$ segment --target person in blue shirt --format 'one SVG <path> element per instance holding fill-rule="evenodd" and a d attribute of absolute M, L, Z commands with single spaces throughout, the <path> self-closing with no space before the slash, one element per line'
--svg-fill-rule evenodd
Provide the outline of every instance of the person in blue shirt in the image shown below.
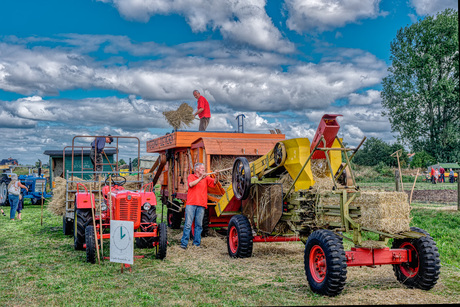
<path fill-rule="evenodd" d="M 94 171 L 99 172 L 103 170 L 103 165 L 102 167 L 103 160 L 102 153 L 104 152 L 104 148 L 106 143 L 110 144 L 114 141 L 110 134 L 106 137 L 96 137 L 94 141 L 91 143 L 91 147 L 90 158 L 93 165 Z M 95 174 L 96 181 L 98 177 L 98 173 Z"/>

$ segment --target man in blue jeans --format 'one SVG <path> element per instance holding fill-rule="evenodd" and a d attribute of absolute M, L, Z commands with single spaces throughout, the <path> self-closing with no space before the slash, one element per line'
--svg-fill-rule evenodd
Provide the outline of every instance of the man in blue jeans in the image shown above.
<path fill-rule="evenodd" d="M 205 168 L 203 163 L 196 163 L 194 167 L 194 174 L 190 174 L 187 181 L 189 189 L 187 195 L 187 200 L 185 208 L 185 223 L 183 231 L 183 235 L 181 241 L 181 248 L 186 249 L 189 241 L 192 223 L 195 221 L 195 227 L 193 245 L 200 247 L 201 241 L 202 224 L 205 210 L 207 207 L 207 188 L 215 186 L 218 180 L 217 176 L 213 179 L 206 175 Z"/>

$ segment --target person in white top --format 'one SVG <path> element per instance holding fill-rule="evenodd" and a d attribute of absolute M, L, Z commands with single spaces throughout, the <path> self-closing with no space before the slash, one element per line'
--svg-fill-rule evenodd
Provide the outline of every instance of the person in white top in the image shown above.
<path fill-rule="evenodd" d="M 10 205 L 11 209 L 10 210 L 10 220 L 14 221 L 17 208 L 18 208 L 20 194 L 21 192 L 21 188 L 25 188 L 28 192 L 28 188 L 19 181 L 18 178 L 17 174 L 12 174 L 11 177 L 11 181 L 8 186 L 8 198 Z M 18 214 L 18 219 L 21 219 L 21 213 Z"/>

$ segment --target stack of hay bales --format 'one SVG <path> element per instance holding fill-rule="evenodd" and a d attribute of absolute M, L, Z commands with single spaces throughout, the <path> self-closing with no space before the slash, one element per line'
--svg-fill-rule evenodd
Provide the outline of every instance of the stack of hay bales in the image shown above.
<path fill-rule="evenodd" d="M 177 130 L 182 127 L 187 127 L 192 123 L 195 118 L 194 114 L 193 113 L 193 108 L 186 103 L 184 101 L 177 110 L 173 111 L 167 111 L 163 112 L 163 114 L 170 125 L 176 130 Z"/>

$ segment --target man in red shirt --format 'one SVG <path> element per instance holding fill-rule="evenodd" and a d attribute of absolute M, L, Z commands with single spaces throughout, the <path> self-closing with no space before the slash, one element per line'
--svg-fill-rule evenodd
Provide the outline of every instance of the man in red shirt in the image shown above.
<path fill-rule="evenodd" d="M 196 163 L 194 167 L 194 174 L 190 174 L 188 177 L 188 188 L 187 199 L 185 209 L 185 223 L 183 231 L 183 235 L 181 241 L 181 248 L 186 249 L 189 241 L 191 228 L 193 221 L 195 221 L 195 228 L 193 241 L 193 245 L 199 247 L 201 242 L 201 236 L 203 219 L 205 210 L 207 207 L 207 188 L 215 186 L 218 180 L 218 175 L 213 179 L 206 175 L 205 168 L 203 163 Z"/>
<path fill-rule="evenodd" d="M 205 97 L 201 96 L 199 91 L 194 89 L 193 94 L 194 96 L 197 100 L 197 110 L 194 114 L 194 116 L 198 115 L 200 119 L 199 130 L 200 131 L 205 131 L 209 123 L 211 115 L 209 104 Z"/>

